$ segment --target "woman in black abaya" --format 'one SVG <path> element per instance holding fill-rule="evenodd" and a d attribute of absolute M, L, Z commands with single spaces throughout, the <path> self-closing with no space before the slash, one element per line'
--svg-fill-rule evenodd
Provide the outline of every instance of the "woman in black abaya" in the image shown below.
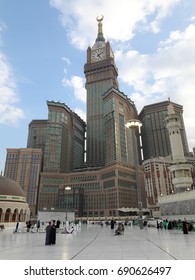
<path fill-rule="evenodd" d="M 51 245 L 51 240 L 50 242 L 51 234 L 51 223 L 50 221 L 46 228 L 46 234 L 45 245 Z"/>
<path fill-rule="evenodd" d="M 50 244 L 53 245 L 56 243 L 56 227 L 54 221 L 52 225 L 51 224 L 50 238 Z"/>

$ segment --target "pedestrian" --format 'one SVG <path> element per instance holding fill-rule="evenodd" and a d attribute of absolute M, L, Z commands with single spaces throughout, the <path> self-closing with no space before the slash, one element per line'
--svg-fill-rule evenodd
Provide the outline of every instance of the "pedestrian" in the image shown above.
<path fill-rule="evenodd" d="M 168 222 L 167 218 L 166 220 L 163 220 L 163 228 L 166 229 L 167 229 Z"/>
<path fill-rule="evenodd" d="M 37 223 L 37 233 L 39 231 L 40 225 L 40 220 L 38 220 Z"/>
<path fill-rule="evenodd" d="M 111 227 L 111 229 L 114 229 L 114 219 L 112 219 L 110 223 Z"/>
<path fill-rule="evenodd" d="M 27 223 L 26 221 L 27 232 L 30 232 L 30 230 L 32 223 L 31 225 L 31 221 L 30 219 Z"/>
<path fill-rule="evenodd" d="M 46 228 L 46 234 L 45 245 L 51 245 L 51 239 L 50 241 L 51 235 L 51 223 L 50 221 Z"/>
<path fill-rule="evenodd" d="M 186 219 L 184 217 L 184 220 L 182 224 L 183 234 L 188 234 L 188 223 Z"/>
<path fill-rule="evenodd" d="M 60 224 L 61 224 L 60 220 L 58 219 L 56 223 L 56 228 L 59 229 L 60 228 Z"/>
<path fill-rule="evenodd" d="M 52 245 L 56 244 L 56 226 L 54 220 L 52 224 L 51 223 L 50 237 L 50 244 Z"/>
<path fill-rule="evenodd" d="M 15 231 L 13 232 L 18 232 L 19 222 L 19 220 L 16 225 Z"/>

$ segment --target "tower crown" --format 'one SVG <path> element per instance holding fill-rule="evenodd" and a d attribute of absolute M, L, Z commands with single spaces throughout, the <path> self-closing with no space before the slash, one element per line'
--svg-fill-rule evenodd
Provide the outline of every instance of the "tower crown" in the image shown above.
<path fill-rule="evenodd" d="M 98 22 L 98 32 L 96 40 L 96 42 L 102 41 L 105 42 L 105 39 L 103 35 L 102 23 L 104 16 L 103 15 L 99 18 L 98 16 L 96 19 Z"/>

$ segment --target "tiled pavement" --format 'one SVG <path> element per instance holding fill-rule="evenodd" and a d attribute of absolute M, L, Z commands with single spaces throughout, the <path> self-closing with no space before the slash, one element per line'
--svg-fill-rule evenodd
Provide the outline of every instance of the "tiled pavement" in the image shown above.
<path fill-rule="evenodd" d="M 125 229 L 124 235 L 114 236 L 114 230 L 111 230 L 110 226 L 91 225 L 83 225 L 79 228 L 75 229 L 72 234 L 67 234 L 57 233 L 55 245 L 45 246 L 45 233 L 13 233 L 13 229 L 6 228 L 5 230 L 0 230 L 0 259 L 3 260 L 195 260 L 195 232 L 190 232 L 186 235 L 183 234 L 181 230 L 159 230 L 155 228 L 148 228 L 140 229 L 136 226 L 126 226 Z"/>

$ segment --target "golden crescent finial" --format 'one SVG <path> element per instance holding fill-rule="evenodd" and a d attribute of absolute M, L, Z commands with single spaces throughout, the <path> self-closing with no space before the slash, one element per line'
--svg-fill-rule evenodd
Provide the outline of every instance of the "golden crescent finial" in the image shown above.
<path fill-rule="evenodd" d="M 100 19 L 98 15 L 96 18 L 96 19 L 99 23 L 100 22 L 103 20 L 104 16 L 102 15 L 101 15 Z"/>

